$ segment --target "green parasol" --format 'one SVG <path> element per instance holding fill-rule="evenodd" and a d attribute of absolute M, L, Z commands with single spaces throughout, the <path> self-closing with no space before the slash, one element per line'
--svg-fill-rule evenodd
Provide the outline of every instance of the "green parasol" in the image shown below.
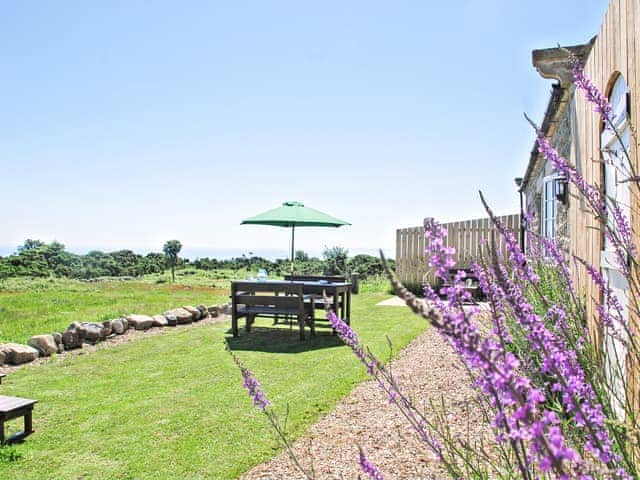
<path fill-rule="evenodd" d="M 293 275 L 295 227 L 338 227 L 351 224 L 314 209 L 304 206 L 301 202 L 285 202 L 279 207 L 262 213 L 253 217 L 243 220 L 240 224 L 246 224 L 267 225 L 285 227 L 291 227 L 291 270 Z"/>

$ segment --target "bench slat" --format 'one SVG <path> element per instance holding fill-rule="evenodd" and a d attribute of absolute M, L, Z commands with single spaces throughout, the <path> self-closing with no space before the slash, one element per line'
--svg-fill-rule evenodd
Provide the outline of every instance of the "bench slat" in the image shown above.
<path fill-rule="evenodd" d="M 18 397 L 2 396 L 0 394 L 0 413 L 7 413 L 14 410 L 37 403 L 36 400 L 27 399 Z"/>
<path fill-rule="evenodd" d="M 240 314 L 253 314 L 276 315 L 297 315 L 300 311 L 296 308 L 278 308 L 258 306 L 252 306 L 250 307 L 239 307 L 237 311 Z"/>
<path fill-rule="evenodd" d="M 301 301 L 300 297 L 294 296 L 264 296 L 242 295 L 236 295 L 235 299 L 237 304 L 264 306 L 273 306 L 277 308 L 293 308 L 299 306 Z"/>

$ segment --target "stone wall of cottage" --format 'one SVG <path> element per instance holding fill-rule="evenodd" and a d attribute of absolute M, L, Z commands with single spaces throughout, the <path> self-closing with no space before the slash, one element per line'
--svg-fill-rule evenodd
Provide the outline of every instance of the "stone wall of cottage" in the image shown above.
<path fill-rule="evenodd" d="M 532 218 L 528 225 L 528 229 L 541 235 L 542 198 L 544 178 L 554 173 L 552 165 L 539 155 L 525 190 L 526 200 L 525 212 Z M 574 97 L 572 93 L 569 105 L 563 108 L 563 112 L 558 120 L 551 139 L 551 143 L 563 157 L 570 158 L 572 137 L 571 129 Z M 570 247 L 569 236 L 570 232 L 569 225 L 569 205 L 570 199 L 567 194 L 566 201 L 557 203 L 557 241 L 567 255 Z"/>

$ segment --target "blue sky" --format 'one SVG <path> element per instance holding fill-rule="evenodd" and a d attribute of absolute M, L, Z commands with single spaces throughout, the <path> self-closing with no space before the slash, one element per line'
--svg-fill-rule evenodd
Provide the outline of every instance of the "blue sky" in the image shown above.
<path fill-rule="evenodd" d="M 53 1 L 5 2 L 0 8 L 0 226 L 0 247 L 13 248 L 26 238 L 57 239 L 78 252 L 89 248 L 159 250 L 167 239 L 177 238 L 190 250 L 239 248 L 254 252 L 288 247 L 288 231 L 273 227 L 239 226 L 242 219 L 294 199 L 353 223 L 339 230 L 309 229 L 298 232 L 296 246 L 314 253 L 326 245 L 342 245 L 354 252 L 367 248 L 394 249 L 396 227 L 416 226 L 428 215 L 447 221 L 483 216 L 476 192 L 482 188 L 497 213 L 516 213 L 519 201 L 512 179 L 523 174 L 534 137 L 521 113 L 541 119 L 552 83 L 535 73 L 529 56 L 532 49 L 587 42 L 597 32 L 608 2 L 602 0 L 524 1 L 490 0 L 370 2 L 124 1 L 93 2 Z"/>

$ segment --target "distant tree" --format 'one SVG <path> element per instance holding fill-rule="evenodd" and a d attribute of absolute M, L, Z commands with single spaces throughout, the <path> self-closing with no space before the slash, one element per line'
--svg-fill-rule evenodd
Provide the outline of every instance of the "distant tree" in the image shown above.
<path fill-rule="evenodd" d="M 325 263 L 325 275 L 347 275 L 347 264 L 348 250 L 338 246 L 332 247 L 325 247 L 323 251 L 323 256 Z"/>
<path fill-rule="evenodd" d="M 177 263 L 178 259 L 178 255 L 182 247 L 181 241 L 176 240 L 170 240 L 165 243 L 163 247 L 163 252 L 171 269 L 172 278 L 172 282 L 175 282 L 175 267 Z"/>
<path fill-rule="evenodd" d="M 39 240 L 30 239 L 26 239 L 23 244 L 22 246 L 18 247 L 18 252 L 20 252 L 32 250 L 40 248 L 45 246 L 45 243 Z"/>
<path fill-rule="evenodd" d="M 358 272 L 363 280 L 373 276 L 382 275 L 384 270 L 381 260 L 377 257 L 363 254 L 359 254 L 348 260 L 347 265 L 349 272 Z"/>
<path fill-rule="evenodd" d="M 294 258 L 296 262 L 305 262 L 309 261 L 310 257 L 309 256 L 305 251 L 301 250 L 297 250 L 296 249 Z"/>

